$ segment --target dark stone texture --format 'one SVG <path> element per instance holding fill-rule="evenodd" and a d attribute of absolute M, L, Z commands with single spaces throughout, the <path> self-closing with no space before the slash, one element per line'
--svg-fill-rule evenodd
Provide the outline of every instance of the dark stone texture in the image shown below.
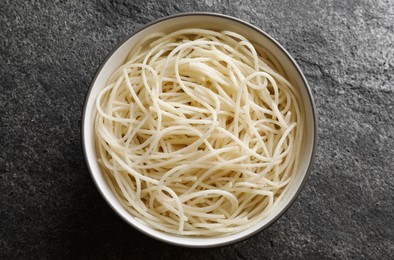
<path fill-rule="evenodd" d="M 173 1 L 21 1 L 1 0 L 0 8 L 0 259 L 190 259 L 333 259 L 392 259 L 394 252 L 394 115 L 394 2 L 369 0 L 355 1 L 228 1 L 210 0 L 195 2 L 186 0 L 177 2 Z M 216 249 L 185 249 L 167 245 L 149 238 L 130 227 L 113 212 L 100 196 L 91 179 L 84 161 L 80 136 L 81 114 L 85 95 L 96 70 L 112 48 L 130 33 L 147 22 L 168 15 L 187 11 L 212 11 L 231 15 L 255 24 L 276 38 L 294 57 L 302 68 L 313 90 L 319 115 L 320 139 L 314 169 L 302 194 L 284 217 L 267 230 L 241 243 Z"/>

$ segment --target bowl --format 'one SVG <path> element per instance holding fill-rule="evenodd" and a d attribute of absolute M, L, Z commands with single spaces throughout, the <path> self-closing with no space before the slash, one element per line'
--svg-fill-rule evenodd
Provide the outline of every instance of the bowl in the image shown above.
<path fill-rule="evenodd" d="M 84 153 L 87 164 L 94 182 L 104 198 L 114 211 L 129 224 L 140 231 L 154 238 L 174 245 L 199 248 L 206 247 L 213 247 L 226 245 L 243 240 L 263 230 L 272 224 L 282 216 L 295 200 L 305 183 L 313 161 L 317 138 L 317 124 L 315 108 L 310 88 L 300 68 L 289 54 L 277 41 L 260 29 L 242 20 L 221 14 L 209 13 L 184 13 L 166 17 L 149 23 L 130 35 L 111 51 L 98 70 L 91 84 L 85 100 L 82 122 L 82 136 Z M 304 139 L 302 144 L 300 161 L 298 171 L 294 178 L 289 184 L 289 188 L 283 200 L 273 209 L 271 214 L 254 226 L 241 232 L 221 237 L 189 237 L 172 235 L 153 229 L 138 222 L 127 212 L 116 198 L 107 183 L 97 161 L 94 139 L 94 133 L 93 129 L 95 113 L 95 99 L 100 90 L 104 88 L 111 73 L 125 62 L 125 58 L 134 44 L 149 34 L 156 32 L 169 32 L 188 27 L 196 27 L 217 30 L 230 30 L 242 34 L 251 41 L 262 45 L 274 55 L 284 69 L 288 79 L 299 91 L 301 95 L 306 117 Z"/>

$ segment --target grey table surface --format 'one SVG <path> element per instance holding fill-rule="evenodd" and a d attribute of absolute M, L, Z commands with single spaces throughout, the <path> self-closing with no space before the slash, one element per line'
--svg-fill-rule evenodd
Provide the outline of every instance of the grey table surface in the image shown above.
<path fill-rule="evenodd" d="M 210 0 L 195 2 L 187 0 L 178 2 L 174 1 L 21 1 L 1 0 L 0 5 L 0 244 L 0 259 L 278 259 L 392 259 L 394 252 L 394 69 L 394 2 L 369 0 L 355 1 L 228 1 Z M 149 21 L 172 14 L 191 11 L 211 11 L 235 16 L 258 26 L 275 38 L 290 52 L 303 70 L 312 88 L 317 107 L 320 139 L 314 168 L 303 192 L 284 217 L 262 233 L 241 243 L 225 247 L 212 249 L 188 249 L 167 245 L 143 235 L 126 224 L 108 206 L 95 188 L 84 161 L 80 137 L 81 115 L 84 99 L 96 70 L 112 48 L 129 34 Z"/>

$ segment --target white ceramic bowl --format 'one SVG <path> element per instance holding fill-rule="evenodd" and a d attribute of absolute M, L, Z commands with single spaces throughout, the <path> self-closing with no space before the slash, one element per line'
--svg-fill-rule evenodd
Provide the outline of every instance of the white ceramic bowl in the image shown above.
<path fill-rule="evenodd" d="M 273 223 L 288 209 L 302 189 L 312 164 L 317 138 L 317 127 L 315 109 L 311 91 L 305 78 L 295 61 L 282 46 L 267 34 L 258 28 L 241 20 L 220 14 L 208 13 L 187 13 L 166 17 L 152 22 L 130 35 L 126 40 L 122 42 L 111 52 L 98 70 L 92 82 L 85 101 L 82 124 L 82 132 L 83 146 L 86 160 L 95 184 L 107 202 L 113 209 L 118 214 L 129 224 L 144 233 L 159 240 L 180 246 L 195 247 L 212 247 L 226 245 L 240 241 L 261 231 Z M 297 88 L 301 94 L 306 115 L 305 139 L 303 140 L 299 169 L 294 179 L 289 183 L 290 187 L 286 195 L 279 205 L 273 209 L 272 213 L 256 225 L 244 231 L 228 236 L 210 238 L 202 237 L 192 237 L 176 236 L 152 229 L 136 221 L 122 206 L 115 197 L 106 182 L 98 164 L 95 150 L 93 124 L 96 111 L 94 105 L 96 97 L 100 90 L 104 88 L 108 78 L 112 72 L 125 62 L 125 58 L 133 45 L 148 34 L 156 32 L 170 32 L 178 29 L 194 27 L 218 30 L 230 30 L 242 34 L 251 41 L 256 42 L 270 50 L 281 64 L 291 83 Z"/>

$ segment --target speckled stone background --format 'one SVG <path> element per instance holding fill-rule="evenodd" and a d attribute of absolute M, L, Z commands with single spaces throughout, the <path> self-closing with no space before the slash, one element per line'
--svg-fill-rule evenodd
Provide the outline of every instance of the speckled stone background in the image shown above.
<path fill-rule="evenodd" d="M 0 5 L 0 242 L 0 259 L 278 259 L 392 259 L 394 250 L 394 2 L 369 0 L 355 1 L 251 1 L 208 0 L 195 2 L 187 0 L 179 1 L 23 1 L 1 0 Z M 80 137 L 81 115 L 85 95 L 96 70 L 113 47 L 130 33 L 149 21 L 172 14 L 191 11 L 210 11 L 227 14 L 243 19 L 263 29 L 279 41 L 293 56 L 304 71 L 314 93 L 319 116 L 320 138 L 314 169 L 302 194 L 283 218 L 259 235 L 238 244 L 214 249 L 187 249 L 166 245 L 143 235 L 126 224 L 110 209 L 94 186 L 84 161 Z"/>

